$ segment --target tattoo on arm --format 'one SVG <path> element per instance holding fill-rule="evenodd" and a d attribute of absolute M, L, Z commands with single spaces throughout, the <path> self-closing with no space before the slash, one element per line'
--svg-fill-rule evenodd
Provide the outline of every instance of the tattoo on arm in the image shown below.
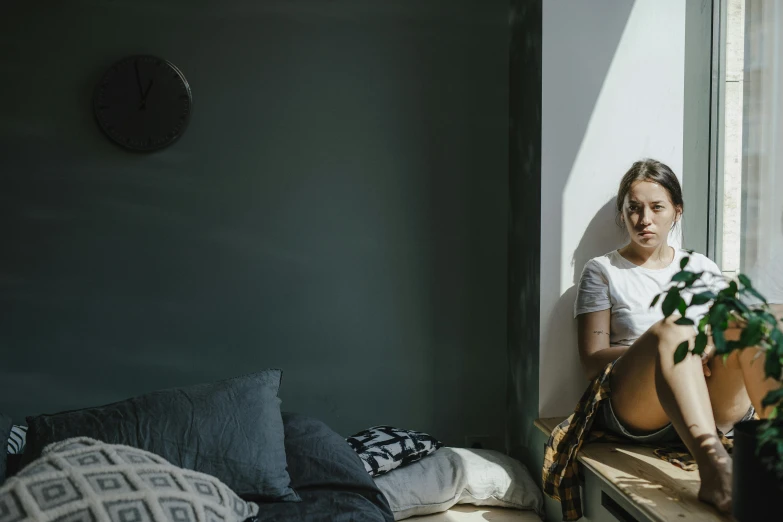
<path fill-rule="evenodd" d="M 610 335 L 609 332 L 606 332 L 602 330 L 596 330 L 592 333 L 599 335 Z"/>

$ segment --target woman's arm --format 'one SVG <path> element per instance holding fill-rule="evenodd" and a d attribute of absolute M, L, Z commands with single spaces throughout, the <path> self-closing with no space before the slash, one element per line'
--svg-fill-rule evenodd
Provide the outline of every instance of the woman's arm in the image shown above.
<path fill-rule="evenodd" d="M 627 350 L 629 346 L 610 346 L 610 320 L 611 314 L 610 309 L 577 315 L 578 327 L 578 346 L 580 359 L 584 373 L 588 380 L 592 380 L 596 376 L 604 369 L 606 365 L 613 361 Z"/>

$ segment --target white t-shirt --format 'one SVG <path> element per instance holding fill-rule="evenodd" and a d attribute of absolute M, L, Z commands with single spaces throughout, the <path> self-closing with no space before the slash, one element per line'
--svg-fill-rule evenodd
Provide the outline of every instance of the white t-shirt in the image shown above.
<path fill-rule="evenodd" d="M 680 261 L 685 255 L 690 257 L 686 270 L 697 272 L 701 271 L 708 272 L 701 279 L 710 286 L 710 290 L 716 291 L 726 286 L 725 281 L 719 277 L 721 273 L 717 265 L 704 255 L 696 253 L 690 254 L 682 249 L 675 249 L 674 259 L 670 265 L 661 269 L 651 269 L 638 266 L 621 256 L 617 250 L 592 259 L 586 263 L 579 282 L 574 312 L 575 317 L 581 314 L 611 309 L 610 336 L 610 344 L 630 345 L 655 323 L 664 317 L 661 308 L 663 297 L 661 297 L 654 308 L 650 307 L 653 297 L 672 286 L 671 277 L 680 270 Z M 698 322 L 708 310 L 708 305 L 701 305 L 687 309 L 686 316 Z M 690 297 L 683 291 L 682 295 L 689 303 Z M 695 294 L 705 289 L 694 290 Z"/>

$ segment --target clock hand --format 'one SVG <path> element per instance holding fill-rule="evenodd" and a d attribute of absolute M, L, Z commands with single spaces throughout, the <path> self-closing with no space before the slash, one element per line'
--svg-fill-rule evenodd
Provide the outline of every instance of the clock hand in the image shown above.
<path fill-rule="evenodd" d="M 150 79 L 146 90 L 144 92 L 143 96 L 143 100 L 146 100 L 147 94 L 148 96 L 149 91 L 153 84 L 153 80 L 151 79 Z"/>
<path fill-rule="evenodd" d="M 143 102 L 145 96 L 141 85 L 140 76 L 138 65 L 138 61 L 137 59 L 134 63 L 135 70 L 137 83 L 138 88 L 141 101 Z"/>
<path fill-rule="evenodd" d="M 146 90 L 142 93 L 142 97 L 141 101 L 140 110 L 145 110 L 146 108 L 146 99 L 153 84 L 153 80 L 151 79 L 150 79 Z"/>

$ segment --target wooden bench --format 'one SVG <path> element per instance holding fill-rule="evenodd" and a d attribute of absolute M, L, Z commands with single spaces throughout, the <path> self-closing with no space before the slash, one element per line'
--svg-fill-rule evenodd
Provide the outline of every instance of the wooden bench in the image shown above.
<path fill-rule="evenodd" d="M 583 446 L 578 456 L 584 475 L 582 495 L 585 522 L 602 522 L 607 521 L 636 522 L 731 522 L 732 517 L 720 514 L 709 505 L 698 500 L 697 496 L 700 483 L 698 472 L 683 470 L 657 457 L 651 448 L 634 444 L 623 445 L 604 443 L 591 443 Z M 563 418 L 537 419 L 535 425 L 547 438 Z M 562 521 L 559 503 L 548 501 L 546 521 Z"/>
<path fill-rule="evenodd" d="M 541 522 L 541 518 L 533 511 L 525 511 L 513 509 L 468 505 L 457 505 L 444 512 L 436 514 L 409 518 L 410 522 L 485 522 L 489 521 L 496 522 Z"/>

